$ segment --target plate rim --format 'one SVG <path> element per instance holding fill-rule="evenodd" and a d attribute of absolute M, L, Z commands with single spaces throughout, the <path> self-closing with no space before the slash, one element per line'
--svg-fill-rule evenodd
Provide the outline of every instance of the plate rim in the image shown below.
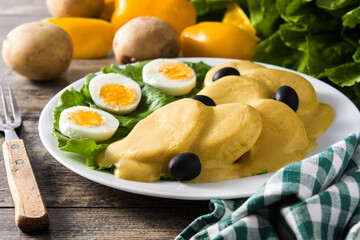
<path fill-rule="evenodd" d="M 80 163 L 75 160 L 80 155 L 64 152 L 57 149 L 57 142 L 55 138 L 51 133 L 53 121 L 52 110 L 57 104 L 62 93 L 68 89 L 78 85 L 81 87 L 86 75 L 85 76 L 69 84 L 54 95 L 47 103 L 41 112 L 38 124 L 38 130 L 40 137 L 42 143 L 51 156 L 64 166 L 75 173 L 89 180 L 109 187 L 128 192 L 149 196 L 174 199 L 189 200 L 208 200 L 212 198 L 232 199 L 235 198 L 249 197 L 274 173 L 270 173 L 238 179 L 234 179 L 215 183 L 193 183 L 171 182 L 167 182 L 145 183 L 126 180 L 116 178 L 113 174 L 94 170 L 86 166 L 83 161 L 82 168 L 75 168 Z M 232 192 L 224 194 L 206 194 L 206 191 L 209 186 L 217 187 L 226 186 L 232 186 L 238 184 L 238 180 L 251 181 L 255 182 L 256 187 L 253 187 L 251 191 L 244 191 L 236 193 Z M 326 83 L 322 81 L 297 71 L 270 64 L 255 62 L 270 68 L 278 69 L 292 72 L 298 74 L 306 79 L 314 86 L 313 81 L 318 84 L 328 87 L 339 96 L 348 102 L 346 105 L 357 110 L 357 107 L 343 93 Z M 174 58 L 182 61 L 195 62 L 203 61 L 204 62 L 218 62 L 214 64 L 224 62 L 239 61 L 239 59 L 215 58 L 206 58 L 198 57 L 196 58 Z M 169 192 L 157 192 L 146 187 L 155 185 L 160 187 L 171 188 L 175 188 L 175 191 Z M 50 132 L 46 132 L 43 126 L 50 117 L 45 114 L 50 112 L 51 117 L 50 126 Z M 56 152 L 53 148 L 47 138 L 50 135 L 56 142 Z M 69 163 L 60 157 L 59 154 L 67 157 L 75 158 L 74 163 Z M 191 190 L 200 191 L 200 194 L 194 196 Z M 91 176 L 88 175 L 89 169 L 95 173 Z M 103 179 L 101 174 L 106 174 L 111 175 Z M 81 171 L 84 166 L 87 170 Z M 360 120 L 360 114 L 358 110 L 358 117 Z M 100 71 L 94 74 L 100 74 Z M 112 179 L 109 183 L 108 179 Z M 123 67 L 124 65 L 119 66 Z"/>

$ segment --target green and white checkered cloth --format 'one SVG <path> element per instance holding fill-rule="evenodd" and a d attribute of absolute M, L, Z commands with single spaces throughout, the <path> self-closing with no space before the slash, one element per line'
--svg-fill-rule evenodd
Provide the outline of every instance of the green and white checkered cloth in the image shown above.
<path fill-rule="evenodd" d="M 189 239 L 313 239 L 360 239 L 360 139 L 360 135 L 353 134 L 317 155 L 289 165 L 279 170 L 260 188 L 248 199 L 223 200 L 213 199 L 209 202 L 211 213 L 201 216 L 192 222 L 176 239 L 180 240 Z"/>

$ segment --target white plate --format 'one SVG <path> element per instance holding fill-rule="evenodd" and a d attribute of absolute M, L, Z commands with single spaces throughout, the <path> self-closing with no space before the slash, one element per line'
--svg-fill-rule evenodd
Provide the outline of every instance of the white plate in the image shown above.
<path fill-rule="evenodd" d="M 41 140 L 48 152 L 63 165 L 78 174 L 92 181 L 114 188 L 129 192 L 145 195 L 168 198 L 194 200 L 205 200 L 213 198 L 229 199 L 234 198 L 249 197 L 273 174 L 271 173 L 256 176 L 213 183 L 192 184 L 186 183 L 160 181 L 155 183 L 146 183 L 124 180 L 116 178 L 113 174 L 105 172 L 97 171 L 87 167 L 82 156 L 65 152 L 58 150 L 56 138 L 51 134 L 53 121 L 52 112 L 54 108 L 58 105 L 60 95 L 67 89 L 73 88 L 79 90 L 83 83 L 83 78 L 66 87 L 52 98 L 45 107 L 42 112 L 39 121 L 39 132 Z M 313 155 L 320 152 L 336 142 L 340 141 L 351 133 L 360 131 L 360 115 L 359 111 L 353 103 L 344 95 L 334 88 L 321 81 L 304 74 L 298 73 L 312 83 L 316 91 L 319 102 L 323 102 L 328 104 L 334 108 L 335 112 L 335 117 L 333 122 L 323 135 L 317 139 L 317 147 L 309 155 Z M 207 64 L 214 65 L 224 62 L 237 60 L 229 59 L 207 58 L 179 58 L 182 60 L 193 62 L 198 62 L 201 60 Z M 262 64 L 267 67 L 285 70 L 284 68 L 266 64 Z M 288 71 L 296 72 L 291 70 Z"/>

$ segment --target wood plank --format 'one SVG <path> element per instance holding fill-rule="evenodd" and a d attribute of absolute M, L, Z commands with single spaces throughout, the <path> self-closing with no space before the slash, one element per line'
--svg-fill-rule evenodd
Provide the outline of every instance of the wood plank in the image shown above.
<path fill-rule="evenodd" d="M 41 16 L 46 14 L 50 16 L 47 9 L 45 0 L 10 0 L 12 1 L 1 0 L 0 3 L 0 15 L 9 15 L 13 16 L 15 15 L 23 17 L 24 16 L 36 16 L 40 15 Z"/>
<path fill-rule="evenodd" d="M 0 235 L 8 239 L 24 239 L 30 237 L 40 239 L 94 239 L 171 239 L 178 235 L 185 227 L 197 217 L 205 213 L 204 209 L 183 207 L 181 208 L 173 208 L 165 206 L 161 208 L 132 208 L 128 209 L 118 208 L 49 208 L 50 224 L 48 231 L 37 235 L 27 235 L 18 230 L 13 220 L 14 209 L 4 208 L 0 208 L 0 213 L 2 216 L 0 219 Z M 185 216 L 184 212 L 188 212 Z"/>

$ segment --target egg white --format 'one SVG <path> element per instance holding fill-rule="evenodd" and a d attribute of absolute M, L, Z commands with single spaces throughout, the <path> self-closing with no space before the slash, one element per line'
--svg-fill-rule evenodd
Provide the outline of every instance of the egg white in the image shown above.
<path fill-rule="evenodd" d="M 119 121 L 115 117 L 108 113 L 104 111 L 84 106 L 77 106 L 71 107 L 66 109 L 62 111 L 60 115 L 59 126 L 60 132 L 64 135 L 68 136 L 70 138 L 78 139 L 87 138 L 92 139 L 95 141 L 104 141 L 109 139 L 113 136 L 117 129 L 119 125 Z M 103 123 L 101 125 L 92 127 L 82 126 L 76 124 L 72 122 L 68 119 L 68 114 L 74 111 L 79 111 L 77 110 L 93 111 L 97 112 L 103 119 Z"/>
<path fill-rule="evenodd" d="M 102 74 L 96 76 L 90 81 L 89 88 L 90 94 L 95 104 L 102 109 L 116 114 L 123 115 L 127 114 L 135 110 L 139 104 L 141 99 L 141 89 L 139 85 L 133 80 L 127 77 L 120 74 L 112 73 Z M 134 103 L 130 105 L 126 106 L 115 106 L 117 107 L 110 106 L 103 101 L 100 96 L 100 91 L 103 86 L 107 84 L 113 84 L 111 83 L 122 85 L 133 89 L 136 95 L 136 98 Z"/>
<path fill-rule="evenodd" d="M 153 86 L 157 88 L 170 95 L 177 96 L 183 95 L 189 93 L 196 85 L 196 75 L 193 69 L 188 66 L 184 63 L 180 61 L 172 59 L 157 59 L 148 63 L 143 67 L 142 74 L 144 82 Z M 160 73 L 159 69 L 162 65 L 169 63 L 180 63 L 186 65 L 184 66 L 188 68 L 192 71 L 192 76 L 186 79 L 182 80 L 173 80 Z"/>

